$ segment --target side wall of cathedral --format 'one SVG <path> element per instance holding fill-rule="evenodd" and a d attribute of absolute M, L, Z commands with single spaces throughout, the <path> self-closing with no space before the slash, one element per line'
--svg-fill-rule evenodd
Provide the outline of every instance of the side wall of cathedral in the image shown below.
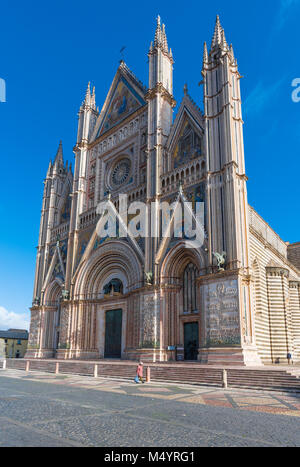
<path fill-rule="evenodd" d="M 253 313 L 255 320 L 256 341 L 259 354 L 264 363 L 287 363 L 287 353 L 291 353 L 295 361 L 300 361 L 300 276 L 299 271 L 287 258 L 287 245 L 253 209 L 249 206 L 250 238 L 250 254 L 253 278 L 253 292 L 254 300 Z"/>

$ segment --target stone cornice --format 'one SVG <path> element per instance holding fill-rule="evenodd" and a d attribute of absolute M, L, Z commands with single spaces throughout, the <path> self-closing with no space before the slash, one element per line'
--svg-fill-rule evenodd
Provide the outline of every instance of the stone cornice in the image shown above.
<path fill-rule="evenodd" d="M 289 288 L 299 288 L 300 290 L 300 281 L 289 281 Z"/>
<path fill-rule="evenodd" d="M 266 274 L 270 276 L 282 276 L 288 278 L 289 278 L 289 274 L 290 274 L 288 269 L 283 267 L 277 266 L 266 266 Z"/>
<path fill-rule="evenodd" d="M 299 271 L 296 267 L 296 266 L 291 263 L 277 250 L 258 232 L 257 232 L 253 226 L 249 223 L 249 229 L 250 233 L 256 237 L 264 246 L 265 247 L 269 249 L 282 261 L 286 264 L 288 268 L 289 268 L 299 275 Z M 273 230 L 267 223 L 266 225 L 272 230 Z M 277 235 L 275 231 L 274 233 Z"/>
<path fill-rule="evenodd" d="M 226 108 L 231 106 L 232 108 L 232 104 L 229 102 L 228 102 L 223 105 L 221 110 L 217 113 L 213 115 L 209 115 L 205 114 L 204 117 L 207 120 L 212 120 L 222 115 L 224 111 Z"/>
<path fill-rule="evenodd" d="M 202 276 L 197 277 L 196 280 L 197 282 L 204 283 L 221 279 L 227 279 L 231 277 L 233 278 L 231 279 L 237 279 L 240 274 L 240 269 L 236 269 L 234 270 L 227 270 L 220 272 L 213 273 Z"/>
<path fill-rule="evenodd" d="M 210 95 L 204 95 L 204 99 L 213 99 L 218 96 L 221 95 L 224 90 L 225 86 L 226 86 L 231 83 L 229 83 L 228 81 L 223 84 L 222 84 L 221 88 L 216 94 Z"/>
<path fill-rule="evenodd" d="M 164 87 L 162 83 L 157 83 L 155 87 L 151 89 L 149 89 L 145 95 L 145 100 L 149 102 L 149 100 L 153 99 L 157 94 L 160 94 L 173 108 L 176 106 L 176 102 L 174 98 Z"/>
<path fill-rule="evenodd" d="M 143 286 L 128 292 L 128 293 L 121 295 L 117 295 L 109 297 L 95 298 L 72 298 L 68 300 L 61 302 L 65 305 L 84 304 L 86 305 L 91 304 L 102 304 L 106 303 L 109 304 L 109 302 L 118 299 L 119 301 L 121 300 L 125 300 L 132 296 L 136 295 L 142 292 L 149 291 L 157 288 L 158 287 L 152 285 L 150 286 Z"/>
<path fill-rule="evenodd" d="M 164 50 L 163 46 L 161 44 L 157 44 L 151 51 L 150 49 L 148 53 L 148 57 L 149 57 L 153 55 L 157 55 L 158 48 L 159 49 L 160 49 L 162 54 L 168 58 L 173 65 L 174 61 L 174 60 L 172 56 L 168 51 Z"/>
<path fill-rule="evenodd" d="M 182 287 L 182 285 L 178 285 L 167 283 L 163 283 L 160 288 L 161 288 L 162 291 L 177 291 L 181 289 Z"/>
<path fill-rule="evenodd" d="M 236 161 L 231 161 L 227 163 L 219 170 L 213 171 L 208 171 L 207 174 L 209 176 L 219 176 L 220 174 L 224 174 L 228 168 L 236 167 L 234 168 L 238 169 L 239 167 Z M 247 174 L 240 174 L 236 171 L 233 173 L 238 177 L 247 181 L 248 179 L 249 178 L 245 175 Z"/>

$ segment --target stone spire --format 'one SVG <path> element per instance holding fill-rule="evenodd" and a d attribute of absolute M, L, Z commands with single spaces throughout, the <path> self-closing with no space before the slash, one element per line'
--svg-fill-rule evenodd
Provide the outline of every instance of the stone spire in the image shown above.
<path fill-rule="evenodd" d="M 221 36 L 221 47 L 225 52 L 225 50 L 227 51 L 228 49 L 228 45 L 226 40 L 225 35 L 224 29 L 222 29 Z"/>
<path fill-rule="evenodd" d="M 88 110 L 86 109 L 91 109 L 95 111 L 98 111 L 96 107 L 95 91 L 95 87 L 94 86 L 91 93 L 91 86 L 90 82 L 88 82 L 87 89 L 85 94 L 85 98 L 81 105 L 80 110 L 81 111 Z"/>
<path fill-rule="evenodd" d="M 86 89 L 85 98 L 83 102 L 82 101 L 81 109 L 85 109 L 83 108 L 90 106 L 91 100 L 90 81 L 89 83 L 88 81 L 87 91 Z"/>
<path fill-rule="evenodd" d="M 231 43 L 229 49 L 232 60 L 235 61 L 235 59 L 233 47 Z"/>
<path fill-rule="evenodd" d="M 222 56 L 230 51 L 227 41 L 226 42 L 225 32 L 222 26 L 221 25 L 219 16 L 217 16 L 214 33 L 212 41 L 210 53 L 209 54 L 207 58 L 206 55 L 206 50 L 204 53 L 205 57 L 203 61 L 205 63 L 209 62 L 209 61 L 212 56 L 214 52 L 221 52 Z"/>
<path fill-rule="evenodd" d="M 162 34 L 163 44 L 163 48 L 167 53 L 168 51 L 168 45 L 165 29 L 165 24 L 163 24 L 162 29 Z"/>
<path fill-rule="evenodd" d="M 169 51 L 166 33 L 165 28 L 165 23 L 164 25 L 163 23 L 161 27 L 161 18 L 158 14 L 157 21 L 157 25 L 155 33 L 154 44 L 154 48 L 161 48 L 162 51 L 170 55 L 171 55 L 171 50 Z M 150 49 L 150 53 L 153 49 L 153 43 L 151 41 Z"/>
<path fill-rule="evenodd" d="M 203 65 L 208 62 L 208 55 L 207 44 L 208 43 L 204 42 L 203 60 Z"/>
<path fill-rule="evenodd" d="M 166 33 L 165 25 L 161 23 L 161 19 L 159 15 L 157 18 L 157 23 L 155 33 L 154 42 L 151 42 L 148 55 L 149 57 L 149 89 L 154 88 L 160 82 L 168 92 L 172 95 L 173 91 L 172 66 L 174 62 L 171 49 L 169 49 Z"/>
<path fill-rule="evenodd" d="M 222 27 L 221 27 L 219 15 L 217 15 L 215 27 L 214 33 L 211 46 L 211 50 L 219 46 L 220 46 L 222 38 Z"/>
<path fill-rule="evenodd" d="M 161 46 L 162 42 L 162 38 L 161 21 L 160 17 L 158 14 L 157 21 L 157 25 L 155 33 L 154 44 L 155 47 L 157 47 Z"/>
<path fill-rule="evenodd" d="M 148 103 L 148 110 L 147 165 L 147 200 L 159 199 L 161 187 L 160 178 L 164 169 L 164 157 L 167 141 L 173 121 L 173 107 L 175 107 L 176 103 L 173 97 L 173 60 L 171 52 L 168 47 L 167 37 L 164 23 L 161 27 L 161 19 L 158 15 L 153 46 L 151 45 L 148 55 L 149 59 L 149 83 L 147 92 L 145 98 Z M 147 238 L 145 244 L 145 271 L 154 273 L 154 282 L 158 276 L 154 271 L 155 267 L 154 260 L 159 242 L 159 234 L 156 238 Z M 159 226 L 160 212 L 158 208 L 159 202 L 156 205 L 154 216 L 156 229 Z"/>
<path fill-rule="evenodd" d="M 96 108 L 95 93 L 95 86 L 93 86 L 91 97 L 91 106 L 94 110 Z"/>
<path fill-rule="evenodd" d="M 62 166 L 64 165 L 63 158 L 63 154 L 62 141 L 60 141 L 59 145 L 54 162 L 54 166 Z"/>
<path fill-rule="evenodd" d="M 86 92 L 85 101 L 89 101 L 90 97 L 90 82 L 89 80 Z"/>
<path fill-rule="evenodd" d="M 46 178 L 48 178 L 50 176 L 52 169 L 52 161 L 50 160 L 47 172 L 47 174 Z"/>

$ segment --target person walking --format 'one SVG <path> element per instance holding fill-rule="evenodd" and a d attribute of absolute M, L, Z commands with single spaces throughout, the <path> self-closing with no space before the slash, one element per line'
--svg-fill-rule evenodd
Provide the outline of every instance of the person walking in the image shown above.
<path fill-rule="evenodd" d="M 139 381 L 144 384 L 143 375 L 143 362 L 140 362 L 137 368 L 137 376 Z"/>
<path fill-rule="evenodd" d="M 292 356 L 291 352 L 288 352 L 287 355 L 288 364 L 290 365 L 292 363 L 293 364 Z"/>

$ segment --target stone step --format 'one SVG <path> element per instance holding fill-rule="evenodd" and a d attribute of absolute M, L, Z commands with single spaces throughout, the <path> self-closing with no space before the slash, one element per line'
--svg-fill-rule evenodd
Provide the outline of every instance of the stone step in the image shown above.
<path fill-rule="evenodd" d="M 286 390 L 295 390 L 300 391 L 300 378 L 296 369 L 296 375 L 292 374 L 293 370 L 262 369 L 232 368 L 227 368 L 227 379 L 229 387 L 261 389 Z M 30 371 L 43 371 L 54 373 L 56 368 L 56 363 L 59 363 L 59 373 L 94 376 L 95 363 L 98 365 L 98 377 L 119 377 L 132 380 L 136 373 L 136 363 L 126 362 L 117 362 L 103 363 L 99 361 L 92 362 L 82 361 L 30 360 Z M 223 368 L 215 368 L 208 366 L 197 366 L 197 363 L 183 364 L 156 364 L 152 363 L 144 367 L 149 366 L 151 371 L 151 380 L 156 381 L 168 381 L 180 383 L 189 383 L 222 386 Z M 6 362 L 7 368 L 25 370 L 27 360 L 21 359 L 8 359 Z M 146 370 L 144 374 L 146 377 Z"/>

